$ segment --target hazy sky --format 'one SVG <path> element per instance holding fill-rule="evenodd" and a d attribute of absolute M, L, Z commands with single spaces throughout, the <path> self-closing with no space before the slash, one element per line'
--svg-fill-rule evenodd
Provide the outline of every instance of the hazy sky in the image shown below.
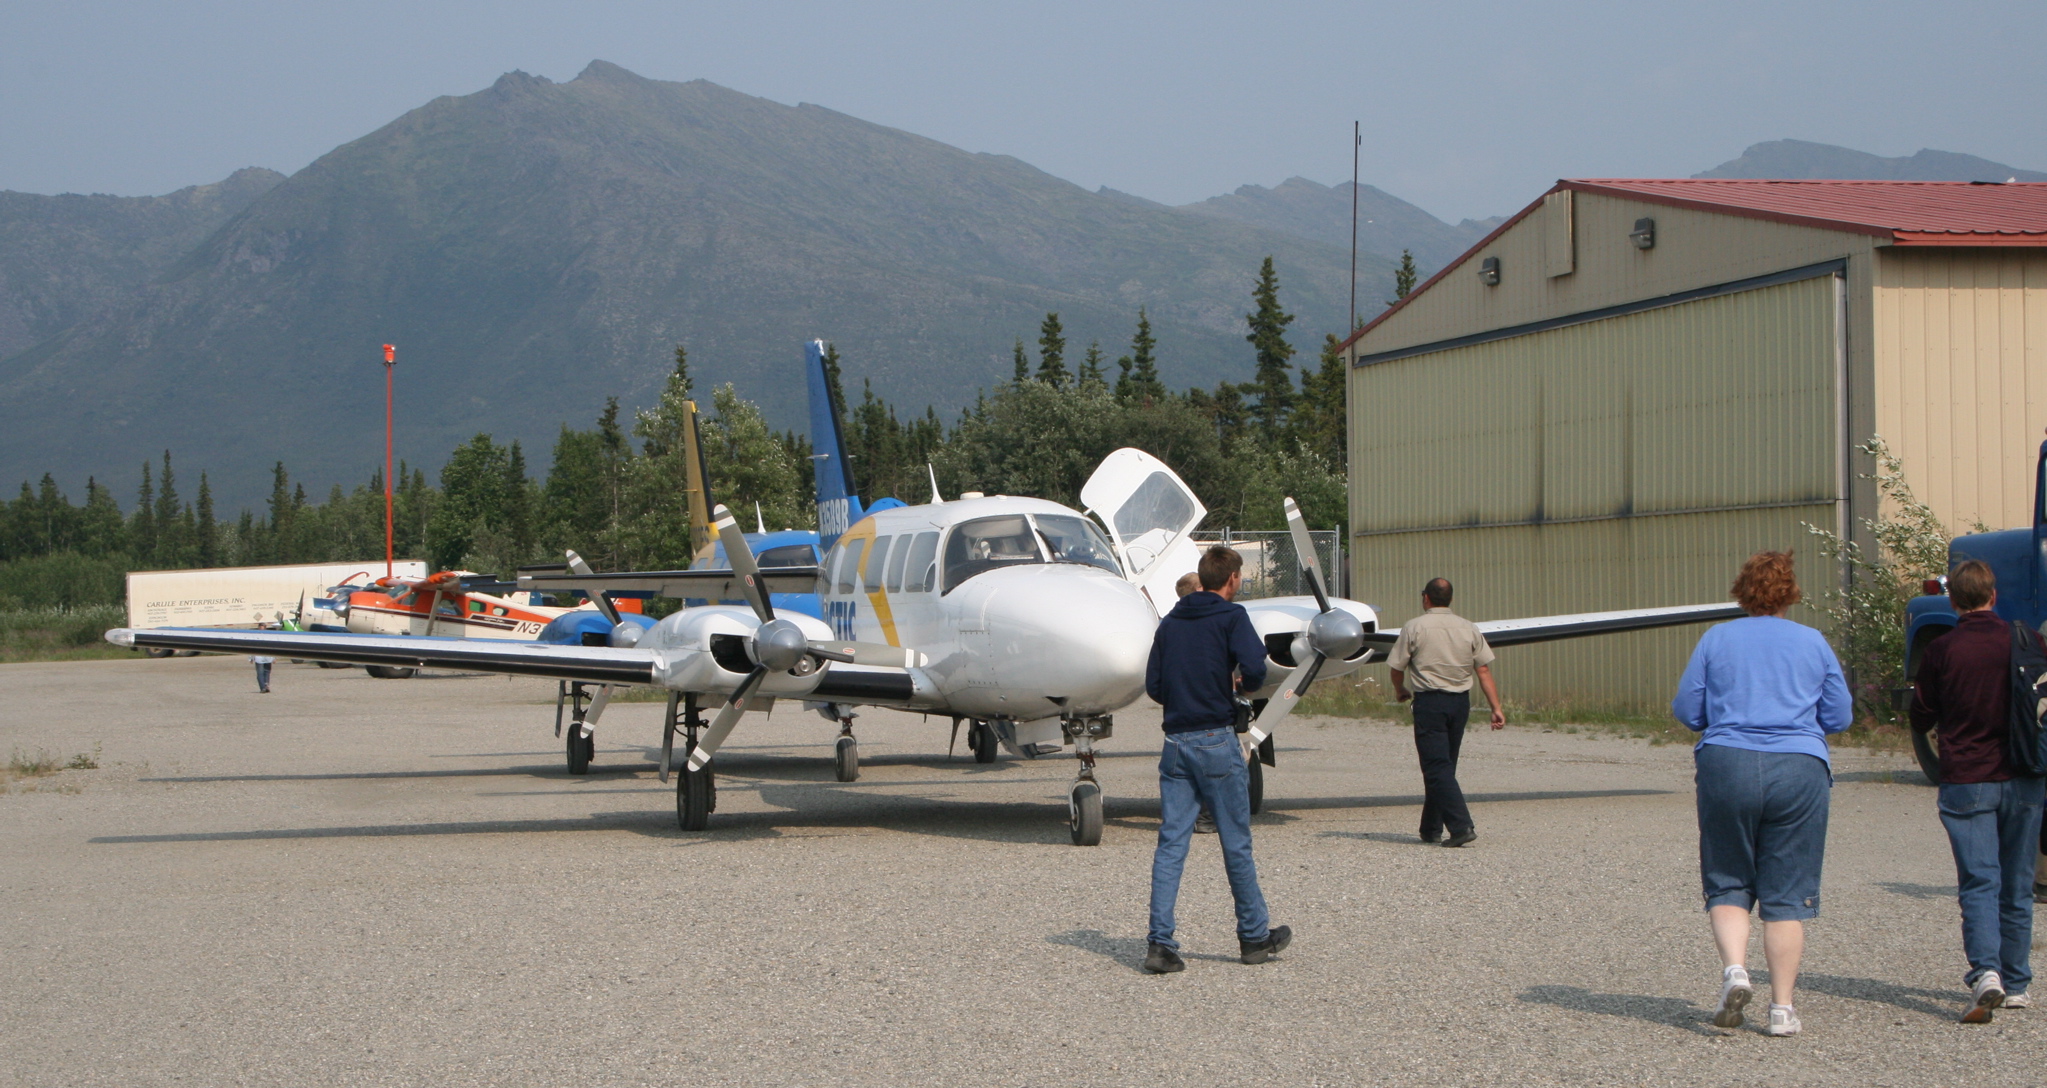
<path fill-rule="evenodd" d="M 812 102 L 977 151 L 1008 153 L 1089 188 L 1104 185 L 1175 204 L 1299 174 L 1330 184 L 1348 177 L 1351 120 L 1364 122 L 1363 179 L 1450 219 L 1510 212 L 1563 176 L 1684 176 L 1735 156 L 1749 143 L 1792 136 L 1897 156 L 1929 146 L 2047 170 L 2047 3 L 1515 3 L 954 3 L 354 2 L 346 4 L 12 0 L 0 8 L 0 189 L 150 194 L 217 179 L 246 164 L 291 171 L 438 95 L 474 93 L 513 68 L 565 81 L 596 57 L 661 80 L 705 79 L 784 103 Z"/>

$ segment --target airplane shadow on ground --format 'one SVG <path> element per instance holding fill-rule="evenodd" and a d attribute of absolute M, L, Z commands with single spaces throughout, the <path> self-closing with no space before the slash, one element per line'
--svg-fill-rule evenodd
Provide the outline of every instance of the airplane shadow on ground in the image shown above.
<path fill-rule="evenodd" d="M 1148 941 L 1146 937 L 1113 937 L 1100 930 L 1088 929 L 1076 929 L 1043 938 L 1048 943 L 1070 946 L 1103 956 L 1138 973 L 1143 973 L 1143 962 L 1148 952 Z M 1182 947 L 1179 952 L 1183 959 L 1234 963 L 1238 962 L 1239 956 L 1208 953 L 1196 953 Z"/>
<path fill-rule="evenodd" d="M 1519 1001 L 1550 1005 L 1574 1011 L 1635 1019 L 1678 1028 L 1707 1038 L 1724 1034 L 1709 1025 L 1711 1012 L 1683 999 L 1628 994 L 1598 993 L 1578 986 L 1545 985 L 1532 987 L 1518 995 Z"/>
<path fill-rule="evenodd" d="M 1876 882 L 1875 886 L 1893 894 L 1915 899 L 1930 900 L 1956 900 L 1959 889 L 1955 886 L 1936 886 L 1901 882 L 1883 881 Z"/>
<path fill-rule="evenodd" d="M 1880 980 L 1801 972 L 1796 979 L 1797 988 L 1831 996 L 1886 1004 L 1905 1011 L 1920 1013 L 1950 1021 L 1958 1019 L 1965 1006 L 1965 991 L 1958 982 L 1955 990 L 1947 991 L 1900 985 Z M 1764 973 L 1758 972 L 1758 986 Z"/>
<path fill-rule="evenodd" d="M 1030 845 L 1069 845 L 1065 801 L 975 801 L 932 790 L 933 783 L 826 783 L 815 785 L 749 779 L 754 757 L 732 759 L 718 781 L 721 793 L 756 792 L 772 810 L 715 814 L 707 832 L 684 832 L 676 826 L 672 800 L 674 785 L 652 781 L 651 767 L 644 767 L 646 786 L 602 790 L 602 797 L 615 800 L 625 792 L 663 795 L 643 810 L 597 812 L 586 818 L 572 818 L 258 829 L 233 831 L 98 836 L 87 841 L 97 844 L 124 844 L 485 834 L 512 834 L 618 830 L 695 845 L 836 829 L 873 828 L 902 833 Z M 1260 825 L 1287 821 L 1286 810 L 1326 810 L 1419 804 L 1420 797 L 1268 798 Z M 1136 830 L 1155 829 L 1159 814 L 1157 799 L 1116 797 L 1105 797 L 1105 823 Z M 1659 790 L 1584 790 L 1468 795 L 1472 801 L 1566 800 L 1666 793 Z M 927 791 L 922 795 L 888 791 L 908 788 Z M 549 777 L 571 778 L 557 767 Z M 329 776 L 279 776 L 321 779 Z"/>

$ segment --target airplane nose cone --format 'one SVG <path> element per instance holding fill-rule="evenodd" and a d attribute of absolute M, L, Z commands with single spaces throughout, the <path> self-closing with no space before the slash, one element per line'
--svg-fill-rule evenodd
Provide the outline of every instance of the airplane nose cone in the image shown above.
<path fill-rule="evenodd" d="M 1037 574 L 1004 586 L 989 600 L 989 629 L 997 658 L 1010 683 L 1055 701 L 1063 699 L 1066 710 L 1078 713 L 1107 713 L 1133 701 L 1143 693 L 1145 668 L 1158 619 L 1137 588 L 1115 577 L 1087 569 L 1051 567 L 1017 574 Z"/>

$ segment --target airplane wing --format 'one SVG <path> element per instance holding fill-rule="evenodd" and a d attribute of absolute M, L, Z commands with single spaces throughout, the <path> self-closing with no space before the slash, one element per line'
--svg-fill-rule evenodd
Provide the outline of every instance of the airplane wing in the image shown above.
<path fill-rule="evenodd" d="M 748 599 L 739 574 L 728 570 L 688 570 L 579 574 L 575 573 L 520 575 L 517 583 L 522 590 L 572 590 L 650 592 L 658 596 L 689 599 L 726 600 Z M 758 575 L 766 591 L 772 594 L 805 594 L 816 593 L 821 569 L 814 566 L 765 568 Z"/>
<path fill-rule="evenodd" d="M 501 640 L 377 636 L 336 633 L 163 628 L 159 629 L 117 629 L 106 632 L 106 640 L 118 646 L 255 654 L 352 664 L 487 671 L 607 684 L 652 684 L 654 657 L 651 651 L 605 647 L 559 646 Z"/>
<path fill-rule="evenodd" d="M 1498 647 L 1660 627 L 1701 623 L 1740 618 L 1748 614 L 1740 605 L 1725 603 L 1654 608 L 1477 622 L 1476 626 L 1492 646 Z M 1398 627 L 1367 633 L 1364 637 L 1368 644 L 1390 646 L 1400 635 Z"/>

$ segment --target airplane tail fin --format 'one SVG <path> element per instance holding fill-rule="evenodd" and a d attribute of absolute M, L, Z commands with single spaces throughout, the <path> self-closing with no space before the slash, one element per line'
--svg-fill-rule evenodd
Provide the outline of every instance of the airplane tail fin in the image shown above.
<path fill-rule="evenodd" d="M 810 407 L 810 430 L 820 546 L 827 549 L 865 512 L 857 495 L 850 464 L 846 457 L 841 423 L 825 370 L 825 344 L 819 339 L 806 344 L 807 383 Z"/>

